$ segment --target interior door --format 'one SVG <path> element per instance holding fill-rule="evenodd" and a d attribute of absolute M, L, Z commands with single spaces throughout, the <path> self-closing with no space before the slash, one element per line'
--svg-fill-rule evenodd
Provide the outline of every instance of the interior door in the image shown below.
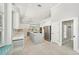
<path fill-rule="evenodd" d="M 79 42 L 78 44 L 79 40 L 79 20 L 77 19 L 75 19 L 73 23 L 73 44 L 74 42 L 73 48 L 74 50 L 79 52 Z"/>

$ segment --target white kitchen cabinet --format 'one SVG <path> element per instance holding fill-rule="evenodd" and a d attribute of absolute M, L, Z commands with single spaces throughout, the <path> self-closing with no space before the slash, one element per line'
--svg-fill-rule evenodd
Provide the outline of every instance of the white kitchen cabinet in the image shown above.
<path fill-rule="evenodd" d="M 0 3 L 0 47 L 4 45 L 4 40 L 5 42 L 4 35 L 5 37 L 5 32 L 4 28 L 5 28 L 4 15 L 4 4 L 2 3 Z"/>
<path fill-rule="evenodd" d="M 0 9 L 1 7 L 0 12 L 0 47 L 3 47 L 1 46 L 12 44 L 12 16 L 11 18 L 12 12 L 11 14 L 12 10 L 12 7 L 11 9 L 12 5 L 9 3 L 10 4 L 4 3 L 0 3 Z"/>

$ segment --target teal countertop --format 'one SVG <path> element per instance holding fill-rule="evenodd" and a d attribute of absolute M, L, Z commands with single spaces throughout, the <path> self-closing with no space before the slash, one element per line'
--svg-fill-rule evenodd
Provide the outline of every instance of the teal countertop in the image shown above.
<path fill-rule="evenodd" d="M 0 47 L 0 55 L 7 55 L 12 47 L 12 45 L 6 45 L 2 47 Z"/>

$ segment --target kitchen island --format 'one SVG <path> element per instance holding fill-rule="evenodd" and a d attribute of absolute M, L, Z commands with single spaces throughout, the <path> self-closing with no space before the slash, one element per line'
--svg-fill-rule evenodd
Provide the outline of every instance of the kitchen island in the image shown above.
<path fill-rule="evenodd" d="M 32 41 L 32 42 L 36 43 L 40 43 L 43 42 L 43 38 L 42 33 L 36 33 L 30 32 L 30 37 Z"/>

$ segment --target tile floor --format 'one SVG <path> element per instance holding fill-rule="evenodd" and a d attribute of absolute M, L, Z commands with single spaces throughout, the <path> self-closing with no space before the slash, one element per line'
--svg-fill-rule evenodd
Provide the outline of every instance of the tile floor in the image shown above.
<path fill-rule="evenodd" d="M 45 42 L 39 43 L 39 44 L 36 44 L 31 41 L 28 36 L 28 39 L 27 39 L 24 41 L 24 45 L 16 45 L 16 44 L 12 44 L 15 45 L 15 47 L 13 47 L 13 49 L 10 51 L 9 55 L 76 55 L 79 54 L 79 53 L 78 53 L 74 51 L 73 50 L 65 46 L 61 46 L 61 47 L 54 43 L 50 43 L 50 42 L 44 41 Z M 22 42 L 23 42 L 23 41 Z M 17 46 L 17 47 L 16 47 Z"/>

